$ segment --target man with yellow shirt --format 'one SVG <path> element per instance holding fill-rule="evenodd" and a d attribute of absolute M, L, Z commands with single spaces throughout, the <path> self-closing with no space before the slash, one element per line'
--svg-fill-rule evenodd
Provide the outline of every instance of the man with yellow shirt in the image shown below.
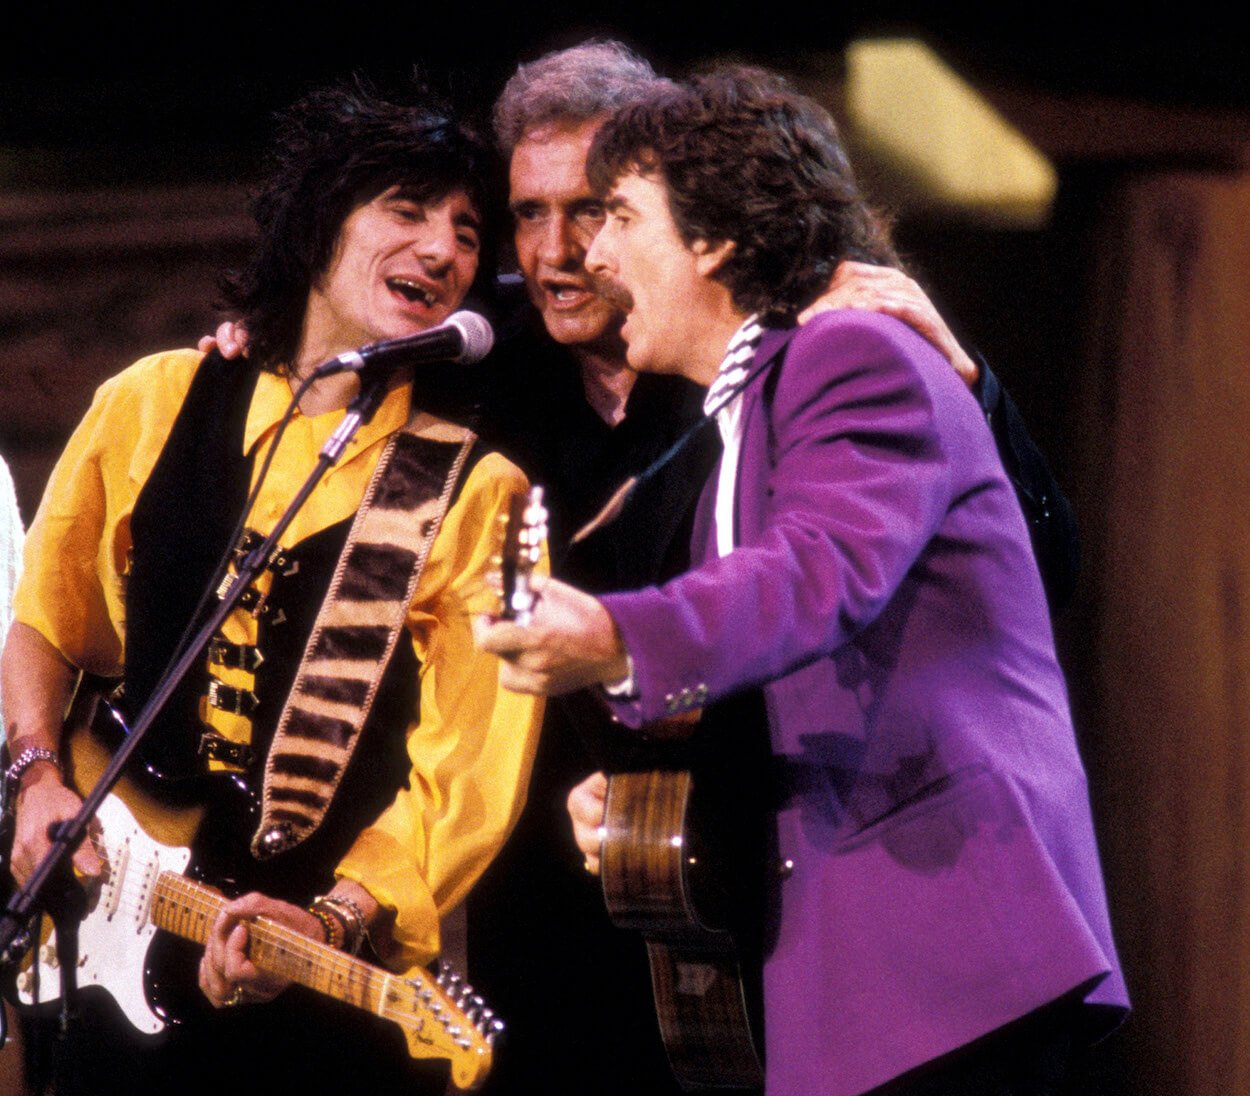
<path fill-rule="evenodd" d="M 204 786 L 219 786 L 194 847 L 193 867 L 210 882 L 252 892 L 226 906 L 201 950 L 160 935 L 156 977 L 171 983 L 166 1004 L 185 1020 L 156 1048 L 129 1034 L 108 1003 L 88 1008 L 59 1063 L 59 1091 L 144 1092 L 179 1083 L 203 1088 L 413 1091 L 417 1078 L 398 1030 L 291 989 L 268 975 L 247 960 L 247 922 L 260 915 L 349 950 L 367 943 L 398 969 L 429 961 L 439 950 L 439 918 L 461 901 L 517 818 L 532 758 L 541 709 L 497 688 L 494 666 L 474 650 L 469 626 L 496 548 L 498 516 L 526 480 L 465 430 L 411 408 L 409 384 L 398 381 L 283 535 L 281 549 L 211 642 L 203 665 L 176 694 L 139 755 L 158 797 L 199 800 Z M 435 108 L 396 106 L 355 87 L 314 93 L 287 113 L 255 211 L 261 235 L 251 261 L 225 288 L 251 333 L 251 365 L 182 350 L 146 358 L 103 385 L 56 469 L 30 533 L 3 665 L 6 727 L 19 812 L 11 869 L 23 881 L 47 848 L 47 825 L 74 814 L 80 799 L 63 778 L 60 724 L 78 672 L 123 680 L 121 706 L 132 716 L 141 708 L 209 585 L 266 458 L 273 462 L 247 515 L 245 545 L 272 529 L 360 385 L 354 374 L 318 379 L 273 452 L 278 424 L 294 389 L 318 363 L 364 343 L 411 334 L 442 322 L 458 307 L 477 277 L 494 200 L 486 147 Z M 75 869 L 90 882 L 106 869 L 86 844 L 75 853 Z"/>

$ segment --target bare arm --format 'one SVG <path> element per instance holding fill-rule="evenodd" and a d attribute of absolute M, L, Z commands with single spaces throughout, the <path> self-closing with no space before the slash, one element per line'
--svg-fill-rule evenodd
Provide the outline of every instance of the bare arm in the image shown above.
<path fill-rule="evenodd" d="M 11 758 L 15 759 L 31 746 L 59 752 L 61 728 L 77 672 L 37 630 L 15 621 L 4 648 L 2 666 L 7 740 Z M 59 766 L 40 759 L 29 766 L 22 774 L 16 800 L 17 815 L 11 870 L 17 881 L 24 883 L 50 846 L 47 833 L 50 824 L 73 817 L 82 803 L 78 795 L 66 787 Z M 74 867 L 87 877 L 99 876 L 102 863 L 86 843 L 75 852 Z"/>

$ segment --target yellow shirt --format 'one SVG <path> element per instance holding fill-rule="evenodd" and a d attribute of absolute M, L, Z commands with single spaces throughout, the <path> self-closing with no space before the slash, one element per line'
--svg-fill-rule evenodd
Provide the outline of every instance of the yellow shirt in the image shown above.
<path fill-rule="evenodd" d="M 463 899 L 503 841 L 521 810 L 541 718 L 541 702 L 499 689 L 496 661 L 475 649 L 470 618 L 488 603 L 485 577 L 497 548 L 499 519 L 513 494 L 526 488 L 524 475 L 498 454 L 487 454 L 472 468 L 440 531 L 409 608 L 406 626 L 421 669 L 420 716 L 406 730 L 411 780 L 371 827 L 362 832 L 336 872 L 360 883 L 395 915 L 393 961 L 407 967 L 438 954 L 438 920 Z M 118 677 L 124 661 L 124 603 L 132 508 L 167 438 L 202 355 L 190 350 L 148 356 L 103 385 L 55 468 L 26 542 L 23 575 L 14 600 L 14 618 L 39 631 L 69 662 L 91 673 Z M 410 393 L 406 387 L 392 391 L 286 531 L 283 542 L 291 546 L 356 512 L 387 437 L 408 420 Z M 296 413 L 283 438 L 248 524 L 263 534 L 270 530 L 313 466 L 319 449 L 343 416 L 341 411 L 310 417 Z M 254 475 L 262 463 L 291 394 L 285 379 L 262 373 L 249 410 L 244 433 L 244 452 L 255 452 Z M 251 722 L 216 709 L 205 710 L 205 721 L 234 741 L 248 741 Z M 231 643 L 256 643 L 256 622 L 250 613 L 236 609 L 222 629 Z M 215 666 L 212 673 L 230 684 L 250 688 L 251 674 Z M 257 583 L 263 593 L 271 577 L 266 572 Z"/>

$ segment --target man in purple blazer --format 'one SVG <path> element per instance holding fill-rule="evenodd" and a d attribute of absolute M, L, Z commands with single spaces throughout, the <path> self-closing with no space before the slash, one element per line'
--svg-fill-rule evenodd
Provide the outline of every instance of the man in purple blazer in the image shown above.
<path fill-rule="evenodd" d="M 1056 1091 L 1072 1052 L 1117 1022 L 1128 1004 L 1109 926 L 1086 789 L 1042 590 L 1023 519 L 975 400 L 924 340 L 890 317 L 833 311 L 796 330 L 791 318 L 817 294 L 840 259 L 897 263 L 883 228 L 861 200 L 829 116 L 770 75 L 738 68 L 666 89 L 613 117 L 595 138 L 590 178 L 607 193 L 608 218 L 586 259 L 624 311 L 629 364 L 638 370 L 677 373 L 705 386 L 727 453 L 705 488 L 694 536 L 696 568 L 663 586 L 595 598 L 550 580 L 531 624 L 484 623 L 479 642 L 502 655 L 505 686 L 548 694 L 600 685 L 621 723 L 630 728 L 762 689 L 770 739 L 780 873 L 763 979 L 768 1093 L 1028 1093 Z M 579 843 L 594 868 L 598 841 L 592 788 L 575 804 Z"/>

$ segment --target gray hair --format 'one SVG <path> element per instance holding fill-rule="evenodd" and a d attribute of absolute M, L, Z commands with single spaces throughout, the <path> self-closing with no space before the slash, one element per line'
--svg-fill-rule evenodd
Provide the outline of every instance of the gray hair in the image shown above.
<path fill-rule="evenodd" d="M 521 65 L 505 86 L 494 108 L 493 120 L 497 140 L 505 155 L 509 155 L 528 128 L 558 119 L 579 122 L 588 121 L 637 101 L 663 83 L 647 61 L 619 42 L 610 40 L 591 40 L 575 47 L 549 53 L 529 64 Z"/>

